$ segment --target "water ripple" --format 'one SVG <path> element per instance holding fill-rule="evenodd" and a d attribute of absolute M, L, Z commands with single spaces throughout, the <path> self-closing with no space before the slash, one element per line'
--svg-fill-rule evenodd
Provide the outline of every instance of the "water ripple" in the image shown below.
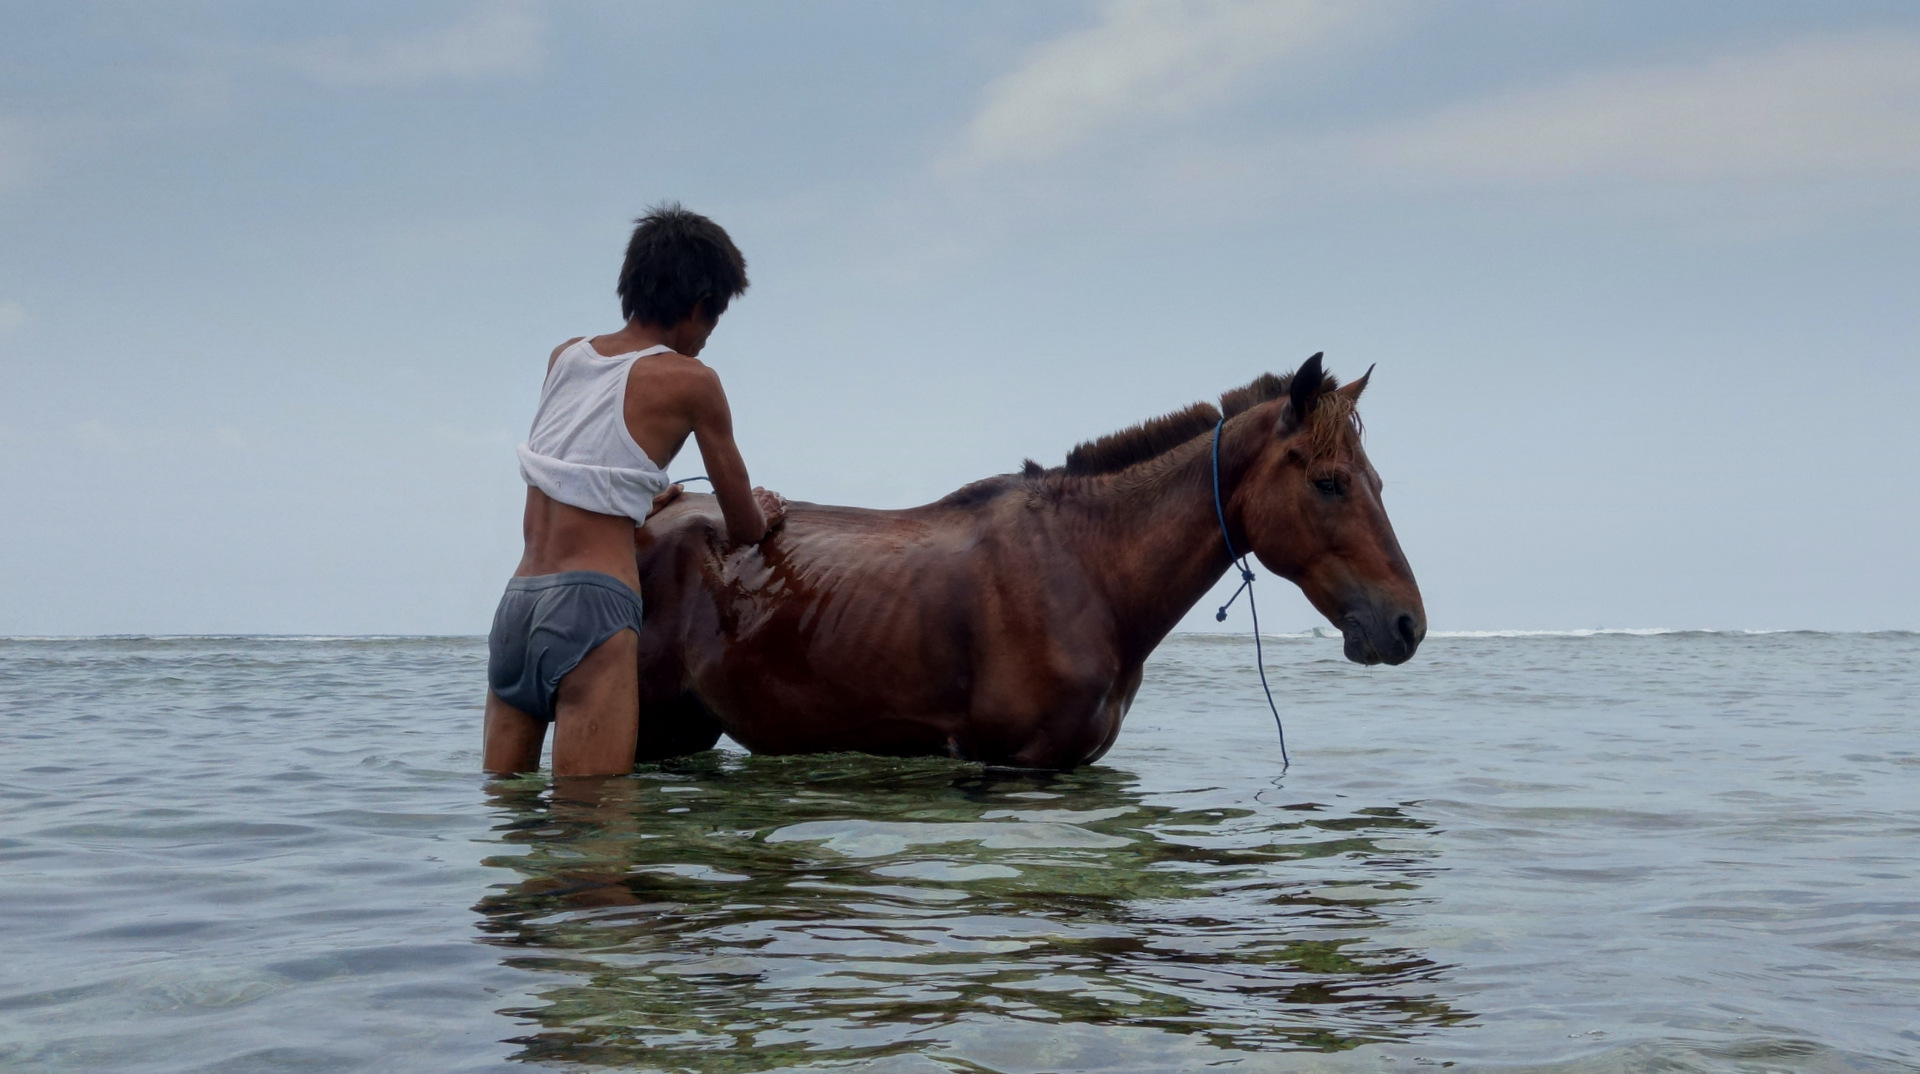
<path fill-rule="evenodd" d="M 541 1066 L 720 1072 L 805 1068 L 983 1072 L 1363 1069 L 1434 1064 L 1553 1071 L 1920 1071 L 1912 998 L 1920 993 L 1920 751 L 1912 747 L 1920 635 L 1664 633 L 1430 638 L 1417 661 L 1391 671 L 1348 666 L 1332 638 L 1277 638 L 1267 649 L 1297 757 L 1284 777 L 1242 640 L 1175 638 L 1155 660 L 1120 743 L 1102 765 L 1063 776 L 1011 775 L 943 761 L 707 754 L 585 790 L 475 777 L 481 646 L 471 639 L 0 639 L 0 816 L 1 1068 L 44 1071 L 497 1070 Z"/>

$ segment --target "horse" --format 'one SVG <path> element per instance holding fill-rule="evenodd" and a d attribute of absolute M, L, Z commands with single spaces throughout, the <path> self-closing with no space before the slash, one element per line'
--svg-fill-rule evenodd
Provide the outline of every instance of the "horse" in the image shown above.
<path fill-rule="evenodd" d="M 640 635 L 640 730 L 636 761 L 652 761 L 710 749 L 724 732 L 755 753 L 859 752 L 899 756 L 941 755 L 1003 767 L 1066 770 L 1098 759 L 1113 745 L 1153 649 L 1229 568 L 1231 547 L 1299 586 L 1316 609 L 1343 632 L 1345 657 L 1361 664 L 1401 664 L 1413 655 L 1427 629 L 1419 590 L 1381 502 L 1382 483 L 1363 450 L 1356 404 L 1373 371 L 1342 387 L 1315 355 L 1290 376 L 1263 375 L 1245 387 L 1074 448 L 1063 467 L 1045 468 L 1029 459 L 1022 470 L 974 482 L 931 504 L 895 511 L 792 502 L 783 523 L 757 546 L 731 546 L 713 497 L 683 494 L 637 528 L 635 547 L 646 610 Z"/>

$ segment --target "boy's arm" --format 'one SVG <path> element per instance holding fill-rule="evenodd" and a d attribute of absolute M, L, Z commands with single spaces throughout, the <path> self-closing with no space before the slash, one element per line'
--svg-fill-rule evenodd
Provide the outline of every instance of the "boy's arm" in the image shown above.
<path fill-rule="evenodd" d="M 702 397 L 694 413 L 693 432 L 724 519 L 729 539 L 738 545 L 760 542 L 779 519 L 782 504 L 777 495 L 752 488 L 745 465 L 734 439 L 730 408 L 717 377 L 710 375 L 710 390 L 700 392 Z M 763 495 L 767 510 L 763 511 Z"/>

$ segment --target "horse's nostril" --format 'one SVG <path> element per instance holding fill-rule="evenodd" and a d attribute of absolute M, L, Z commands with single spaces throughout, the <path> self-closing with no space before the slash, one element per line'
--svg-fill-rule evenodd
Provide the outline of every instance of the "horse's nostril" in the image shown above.
<path fill-rule="evenodd" d="M 1419 640 L 1415 620 L 1410 614 L 1403 613 L 1394 620 L 1394 626 L 1400 640 L 1411 650 L 1416 646 Z"/>

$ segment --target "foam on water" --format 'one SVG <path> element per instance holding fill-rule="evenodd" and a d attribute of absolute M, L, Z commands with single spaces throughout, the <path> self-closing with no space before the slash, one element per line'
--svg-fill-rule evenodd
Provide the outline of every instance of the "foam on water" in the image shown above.
<path fill-rule="evenodd" d="M 1099 765 L 1061 776 L 991 772 L 947 761 L 706 753 L 580 794 L 534 778 L 489 783 L 474 774 L 484 645 L 473 639 L 147 638 L 0 640 L 0 944 L 0 1068 L 45 1071 L 500 1070 L 548 1065 L 698 1071 L 1388 1070 L 1427 1063 L 1561 1071 L 1920 1070 L 1920 742 L 1920 637 L 1910 633 L 1507 632 L 1434 636 L 1404 668 L 1356 668 L 1325 637 L 1276 635 L 1266 653 L 1296 754 L 1284 777 L 1244 636 L 1177 637 L 1158 654 L 1116 749 Z"/>

